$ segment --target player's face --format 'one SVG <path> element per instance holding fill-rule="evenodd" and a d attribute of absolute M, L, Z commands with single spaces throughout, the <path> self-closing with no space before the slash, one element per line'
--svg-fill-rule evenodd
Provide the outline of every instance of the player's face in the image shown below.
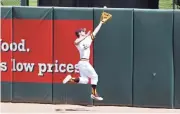
<path fill-rule="evenodd" d="M 85 36 L 86 34 L 86 29 L 85 29 L 81 31 L 80 34 L 81 36 Z"/>
<path fill-rule="evenodd" d="M 86 32 L 85 31 L 81 31 L 81 35 L 84 36 L 86 35 Z"/>

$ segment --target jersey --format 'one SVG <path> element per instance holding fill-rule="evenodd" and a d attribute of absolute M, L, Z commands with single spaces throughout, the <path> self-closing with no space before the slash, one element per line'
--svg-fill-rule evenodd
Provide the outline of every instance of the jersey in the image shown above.
<path fill-rule="evenodd" d="M 83 40 L 77 45 L 76 46 L 78 50 L 80 55 L 80 59 L 84 58 L 85 59 L 89 59 L 90 57 L 90 47 L 92 42 L 92 38 L 91 35 L 87 35 L 89 36 L 85 36 L 87 37 Z"/>

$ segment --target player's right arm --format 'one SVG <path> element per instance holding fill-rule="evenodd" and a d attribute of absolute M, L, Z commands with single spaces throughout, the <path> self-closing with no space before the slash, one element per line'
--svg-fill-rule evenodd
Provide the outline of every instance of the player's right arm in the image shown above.
<path fill-rule="evenodd" d="M 90 31 L 85 35 L 87 36 L 76 39 L 74 43 L 76 44 L 74 45 L 77 45 L 86 38 L 90 35 Z"/>
<path fill-rule="evenodd" d="M 81 37 L 81 38 L 76 39 L 74 43 L 76 45 L 77 45 L 82 41 L 86 38 L 85 37 Z"/>

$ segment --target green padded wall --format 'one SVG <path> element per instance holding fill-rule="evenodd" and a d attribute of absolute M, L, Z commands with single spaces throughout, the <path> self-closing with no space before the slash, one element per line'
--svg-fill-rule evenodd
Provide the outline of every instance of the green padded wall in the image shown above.
<path fill-rule="evenodd" d="M 0 14 L 1 18 L 2 19 L 12 19 L 12 7 L 1 7 L 1 16 Z"/>
<path fill-rule="evenodd" d="M 175 10 L 174 15 L 174 57 L 175 73 L 175 103 L 174 101 L 175 105 L 175 108 L 180 108 L 180 69 L 179 71 L 180 67 L 180 58 L 179 60 L 180 56 L 180 12 L 179 10 Z"/>
<path fill-rule="evenodd" d="M 173 13 L 172 11 L 162 10 L 142 10 L 136 9 L 134 12 L 134 60 L 133 95 L 133 105 L 135 106 L 154 107 L 173 107 L 173 84 L 174 86 L 173 79 L 174 75 L 173 74 L 173 48 L 172 50 L 173 45 L 172 41 L 173 41 L 172 37 L 173 19 Z"/>
<path fill-rule="evenodd" d="M 118 9 L 112 8 L 114 9 L 109 9 L 104 11 L 111 13 L 113 17 L 110 21 L 103 25 L 101 29 L 97 35 L 95 40 L 94 41 L 94 66 L 99 76 L 98 91 L 100 95 L 104 98 L 104 100 L 100 102 L 95 102 L 95 105 L 127 105 L 131 106 L 132 104 L 132 76 L 133 54 L 133 10 L 131 9 Z M 100 17 L 103 10 L 98 8 L 97 7 L 94 11 L 94 28 L 97 26 L 100 20 Z"/>

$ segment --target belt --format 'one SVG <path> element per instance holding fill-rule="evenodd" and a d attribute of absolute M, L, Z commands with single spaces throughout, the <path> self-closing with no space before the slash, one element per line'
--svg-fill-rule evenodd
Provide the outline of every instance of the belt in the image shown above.
<path fill-rule="evenodd" d="M 84 58 L 79 59 L 83 61 L 89 60 L 90 59 Z"/>

